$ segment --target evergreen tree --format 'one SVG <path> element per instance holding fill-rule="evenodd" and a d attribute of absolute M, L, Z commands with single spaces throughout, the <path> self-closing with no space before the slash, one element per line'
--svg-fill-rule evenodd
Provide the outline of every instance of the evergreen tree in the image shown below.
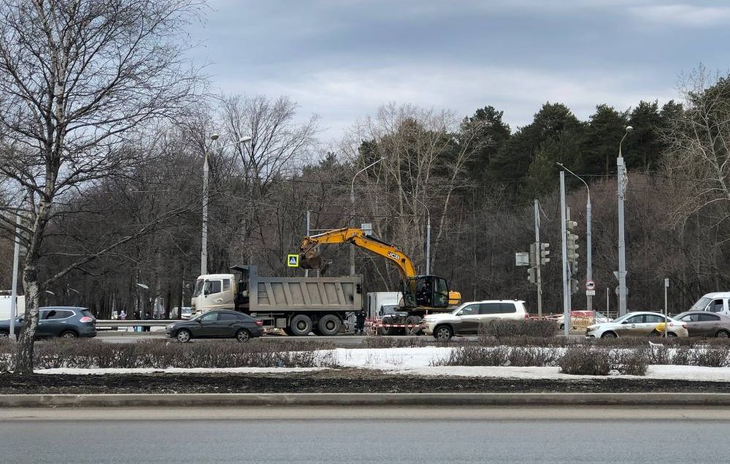
<path fill-rule="evenodd" d="M 618 148 L 621 138 L 624 134 L 627 123 L 627 114 L 618 112 L 614 108 L 602 103 L 596 107 L 596 112 L 591 116 L 587 127 L 577 168 L 583 173 L 590 174 L 609 174 L 613 168 L 617 156 Z"/>
<path fill-rule="evenodd" d="M 473 116 L 465 118 L 461 125 L 461 131 L 474 133 L 475 139 L 472 143 L 478 148 L 471 157 L 466 166 L 470 178 L 480 185 L 486 184 L 489 179 L 489 172 L 490 161 L 509 139 L 511 134 L 509 125 L 502 121 L 503 113 L 490 105 L 477 110 Z"/>
<path fill-rule="evenodd" d="M 649 102 L 641 101 L 638 106 L 633 109 L 629 119 L 629 123 L 633 128 L 632 132 L 625 142 L 626 146 L 625 155 L 627 168 L 632 169 L 640 168 L 644 170 L 651 170 L 655 168 L 664 147 L 660 140 L 661 120 L 658 107 L 658 102 Z"/>
<path fill-rule="evenodd" d="M 524 182 L 531 164 L 535 158 L 538 148 L 544 143 L 549 140 L 558 138 L 563 133 L 572 133 L 578 136 L 582 131 L 582 124 L 565 105 L 558 103 L 552 104 L 548 102 L 542 106 L 541 110 L 536 114 L 532 123 L 518 130 L 507 142 L 498 153 L 492 157 L 490 165 L 491 174 L 496 179 L 513 184 L 515 188 Z"/>

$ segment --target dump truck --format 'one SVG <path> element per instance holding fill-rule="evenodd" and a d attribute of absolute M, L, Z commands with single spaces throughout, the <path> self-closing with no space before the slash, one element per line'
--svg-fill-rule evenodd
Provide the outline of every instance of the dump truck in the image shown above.
<path fill-rule="evenodd" d="M 270 277 L 258 276 L 257 265 L 238 265 L 230 268 L 238 274 L 218 274 L 202 275 L 198 277 L 191 302 L 193 315 L 215 309 L 230 309 L 246 313 L 262 321 L 265 327 L 281 329 L 289 335 L 306 335 L 312 332 L 318 335 L 330 336 L 339 333 L 345 321 L 352 315 L 362 310 L 362 276 L 340 277 Z"/>

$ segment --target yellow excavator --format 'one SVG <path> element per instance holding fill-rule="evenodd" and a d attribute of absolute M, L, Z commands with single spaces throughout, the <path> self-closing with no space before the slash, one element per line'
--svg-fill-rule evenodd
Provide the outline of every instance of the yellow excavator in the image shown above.
<path fill-rule="evenodd" d="M 319 245 L 346 243 L 359 247 L 390 260 L 398 266 L 402 277 L 401 290 L 403 296 L 400 306 L 408 313 L 407 324 L 420 323 L 420 319 L 425 314 L 436 311 L 441 312 L 446 311 L 459 304 L 461 297 L 460 293 L 449 289 L 448 283 L 444 278 L 430 275 L 418 275 L 411 259 L 396 246 L 382 241 L 372 236 L 368 235 L 361 228 L 342 228 L 303 238 L 300 245 L 300 267 L 306 269 L 318 269 L 321 265 L 321 259 L 318 250 Z"/>

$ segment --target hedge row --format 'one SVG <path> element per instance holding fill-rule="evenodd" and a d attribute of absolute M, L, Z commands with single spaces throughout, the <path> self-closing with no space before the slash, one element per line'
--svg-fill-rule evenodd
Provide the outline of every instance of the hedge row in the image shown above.
<path fill-rule="evenodd" d="M 328 343 L 286 342 L 257 343 L 253 341 L 246 344 L 227 340 L 216 343 L 192 343 L 184 344 L 166 340 L 152 340 L 131 344 L 110 344 L 95 340 L 73 340 L 55 339 L 36 344 L 34 349 L 35 367 L 39 369 L 61 368 L 213 368 L 250 367 L 337 367 L 336 357 L 330 353 L 321 354 L 314 350 L 330 349 L 334 346 Z M 12 359 L 10 355 L 12 346 L 4 341 L 0 346 L 0 372 L 11 370 Z"/>

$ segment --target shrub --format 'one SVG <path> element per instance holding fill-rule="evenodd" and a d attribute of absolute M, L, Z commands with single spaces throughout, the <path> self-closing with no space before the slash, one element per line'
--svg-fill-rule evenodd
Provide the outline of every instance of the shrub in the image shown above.
<path fill-rule="evenodd" d="M 385 336 L 377 336 L 375 337 L 368 337 L 364 340 L 363 345 L 364 348 L 400 348 L 421 347 L 429 345 L 430 340 L 424 337 L 419 337 L 403 339 L 393 338 Z M 440 342 L 443 343 L 455 343 L 452 341 L 448 342 Z"/>
<path fill-rule="evenodd" d="M 509 365 L 522 367 L 531 366 L 548 366 L 555 365 L 560 358 L 560 355 L 557 350 L 549 348 L 531 347 L 526 347 L 522 348 L 512 348 L 509 353 L 508 358 Z"/>
<path fill-rule="evenodd" d="M 728 365 L 728 356 L 730 353 L 730 349 L 726 346 L 723 347 L 700 349 L 694 351 L 692 362 L 693 365 L 711 367 L 724 367 Z"/>
<path fill-rule="evenodd" d="M 617 370 L 620 374 L 627 375 L 644 376 L 646 373 L 648 368 L 650 356 L 647 348 L 635 348 L 637 349 L 617 350 L 613 350 L 611 362 L 613 369 Z"/>
<path fill-rule="evenodd" d="M 688 346 L 683 346 L 675 349 L 673 354 L 671 358 L 671 364 L 676 365 L 691 365 L 693 362 L 693 350 Z"/>
<path fill-rule="evenodd" d="M 558 332 L 558 325 L 555 321 L 549 320 L 529 319 L 527 320 L 495 320 L 488 323 L 481 324 L 479 328 L 479 333 L 488 336 L 492 336 L 497 338 L 514 337 L 525 337 L 548 338 L 555 337 Z"/>
<path fill-rule="evenodd" d="M 564 355 L 560 360 L 559 364 L 563 373 L 574 375 L 608 375 L 611 369 L 610 354 L 608 350 L 602 349 L 579 347 L 572 347 L 567 349 Z"/>
<path fill-rule="evenodd" d="M 40 369 L 57 368 L 164 368 L 172 367 L 187 368 L 264 367 L 337 367 L 337 361 L 333 353 L 319 353 L 315 351 L 332 344 L 286 343 L 273 342 L 259 343 L 253 341 L 244 344 L 234 341 L 220 341 L 213 343 L 200 343 L 182 344 L 168 340 L 151 340 L 133 344 L 110 344 L 95 340 L 72 340 L 56 339 L 36 344 L 35 352 L 35 366 Z"/>
<path fill-rule="evenodd" d="M 474 346 L 464 346 L 452 350 L 448 358 L 434 361 L 431 364 L 435 366 L 502 366 L 507 364 L 510 348 L 503 346 L 493 348 Z"/>
<path fill-rule="evenodd" d="M 554 365 L 561 355 L 555 350 L 550 348 L 530 347 L 509 347 L 505 346 L 491 347 L 484 347 L 469 345 L 453 349 L 448 358 L 432 362 L 432 365 L 449 366 L 518 366 L 522 367 L 531 366 L 541 366 Z"/>

